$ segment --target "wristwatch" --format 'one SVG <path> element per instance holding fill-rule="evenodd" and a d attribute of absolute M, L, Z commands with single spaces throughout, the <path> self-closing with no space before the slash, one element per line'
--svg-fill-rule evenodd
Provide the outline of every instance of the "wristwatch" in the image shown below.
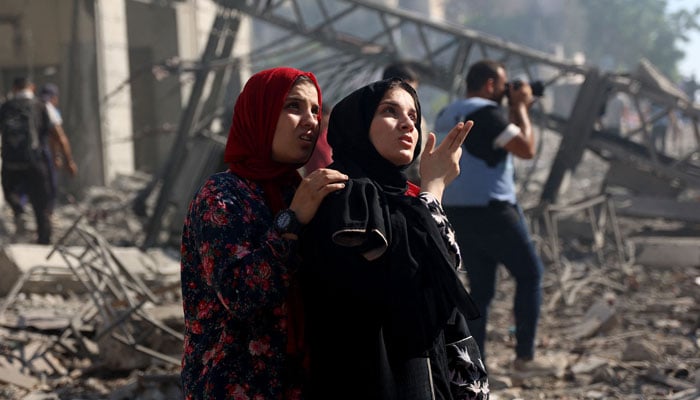
<path fill-rule="evenodd" d="M 287 233 L 298 235 L 302 228 L 302 224 L 298 220 L 295 212 L 290 209 L 286 209 L 279 212 L 276 216 L 274 220 L 273 225 L 276 231 L 281 235 Z"/>

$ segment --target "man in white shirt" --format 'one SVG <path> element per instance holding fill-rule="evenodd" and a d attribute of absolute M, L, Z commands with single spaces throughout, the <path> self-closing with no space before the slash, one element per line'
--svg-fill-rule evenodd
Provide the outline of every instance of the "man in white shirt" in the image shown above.
<path fill-rule="evenodd" d="M 56 131 L 55 135 L 50 136 L 50 147 L 53 158 L 54 165 L 58 168 L 64 167 L 73 177 L 77 174 L 77 166 L 73 159 L 70 145 L 63 127 L 63 120 L 60 112 L 58 108 L 59 100 L 59 93 L 58 88 L 55 84 L 47 83 L 40 89 L 39 96 L 45 105 L 51 122 Z"/>

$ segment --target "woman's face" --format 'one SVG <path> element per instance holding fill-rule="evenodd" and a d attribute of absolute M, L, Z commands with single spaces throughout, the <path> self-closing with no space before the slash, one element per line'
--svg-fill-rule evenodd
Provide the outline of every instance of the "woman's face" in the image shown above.
<path fill-rule="evenodd" d="M 380 102 L 370 125 L 369 134 L 370 141 L 381 156 L 397 166 L 409 164 L 413 160 L 414 151 L 418 141 L 419 133 L 415 126 L 418 116 L 413 97 L 402 88 L 397 87 L 388 90 Z"/>
<path fill-rule="evenodd" d="M 320 110 L 318 102 L 318 94 L 316 88 L 312 82 L 303 80 L 297 82 L 292 88 L 284 101 L 282 110 L 279 116 L 272 144 L 272 159 L 280 163 L 303 164 L 308 160 L 314 148 L 318 135 L 318 114 Z"/>

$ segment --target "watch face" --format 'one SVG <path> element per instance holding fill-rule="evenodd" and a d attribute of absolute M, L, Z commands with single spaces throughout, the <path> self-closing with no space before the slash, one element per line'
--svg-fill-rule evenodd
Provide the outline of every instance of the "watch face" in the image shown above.
<path fill-rule="evenodd" d="M 277 220 L 277 224 L 279 228 L 284 230 L 288 228 L 291 222 L 291 215 L 288 214 L 290 213 L 283 212 L 278 215 Z"/>
<path fill-rule="evenodd" d="M 287 209 L 288 210 L 281 211 L 276 217 L 274 221 L 274 225 L 276 230 L 281 234 L 288 233 L 292 233 L 297 234 L 301 226 L 296 217 L 295 213 L 291 210 Z"/>

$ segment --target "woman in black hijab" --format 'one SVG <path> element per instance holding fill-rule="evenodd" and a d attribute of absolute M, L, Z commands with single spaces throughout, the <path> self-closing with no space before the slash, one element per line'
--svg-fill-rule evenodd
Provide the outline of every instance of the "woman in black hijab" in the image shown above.
<path fill-rule="evenodd" d="M 333 149 L 334 162 L 330 167 L 350 176 L 345 188 L 328 196 L 303 234 L 301 244 L 302 265 L 301 269 L 306 313 L 306 340 L 310 357 L 310 394 L 312 399 L 372 399 L 413 400 L 442 399 L 488 399 L 488 388 L 485 370 L 476 345 L 468 331 L 465 320 L 478 317 L 478 312 L 455 272 L 461 261 L 453 232 L 439 203 L 444 189 L 457 175 L 462 143 L 471 127 L 471 122 L 457 124 L 439 147 L 435 147 L 435 135 L 431 133 L 421 160 L 422 189 L 408 182 L 404 172 L 420 153 L 420 104 L 412 87 L 399 79 L 388 79 L 370 84 L 350 94 L 334 107 L 329 121 L 328 140 Z"/>

